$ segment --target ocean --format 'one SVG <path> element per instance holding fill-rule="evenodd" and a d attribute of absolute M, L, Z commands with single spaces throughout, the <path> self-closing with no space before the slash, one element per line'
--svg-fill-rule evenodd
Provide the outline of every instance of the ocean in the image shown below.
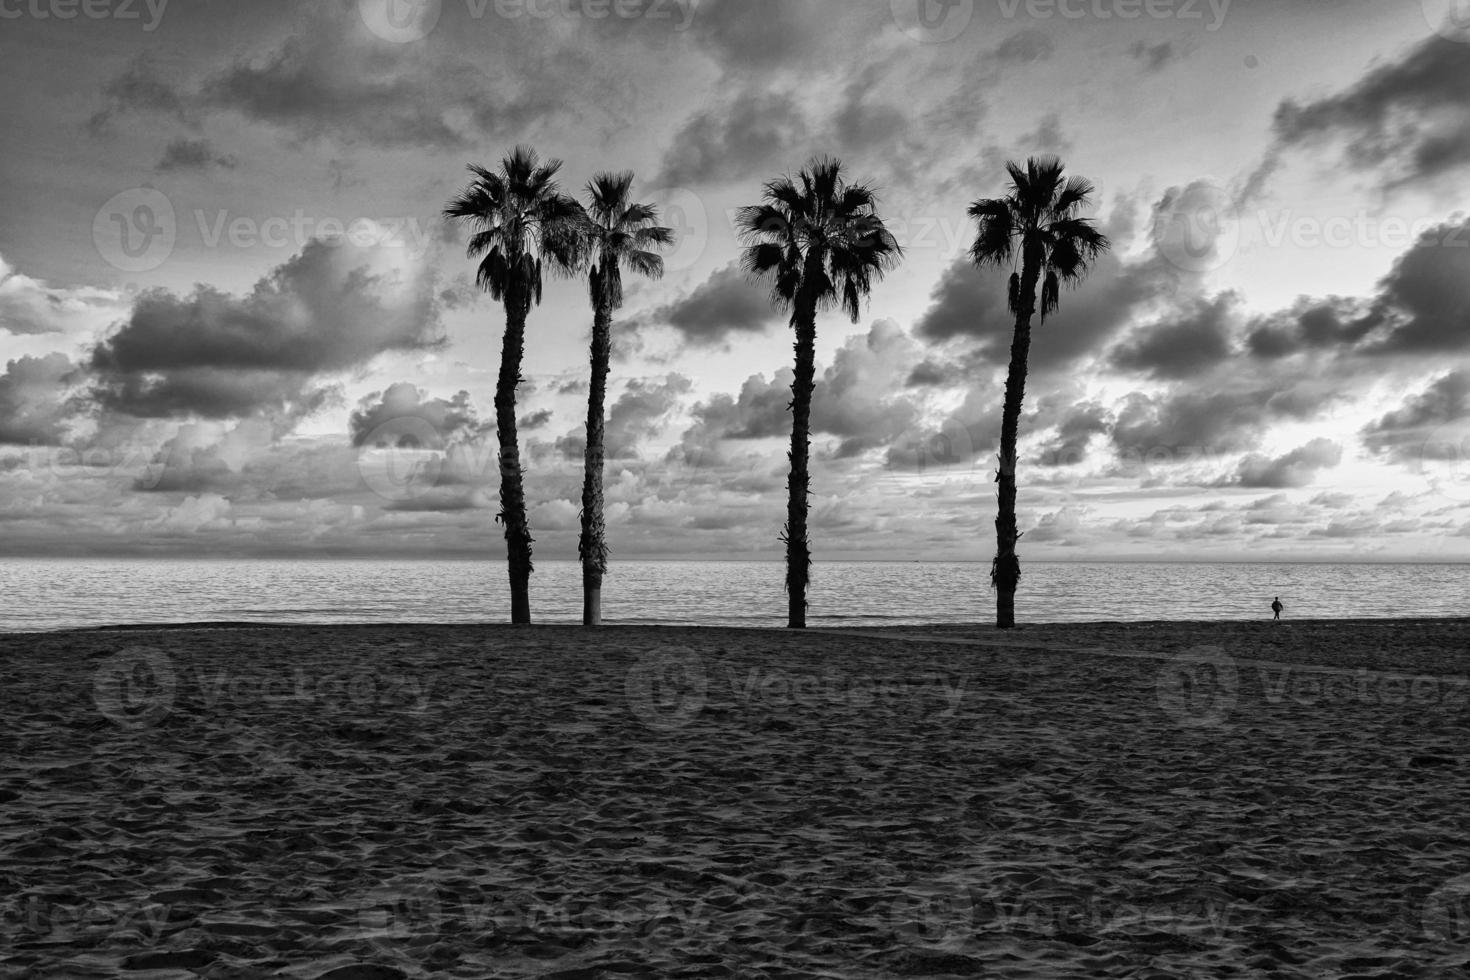
<path fill-rule="evenodd" d="M 116 624 L 227 621 L 302 623 L 411 622 L 507 622 L 510 614 L 505 564 L 485 561 L 54 560 L 0 560 L 0 631 L 40 631 Z M 1288 618 L 1448 617 L 1466 615 L 1470 586 L 1470 564 L 1281 564 L 1081 563 L 1033 562 L 1025 564 L 1016 613 L 1019 623 L 1160 620 L 1243 620 L 1269 618 L 1272 598 L 1281 596 Z M 781 562 L 625 561 L 616 563 L 604 584 L 603 611 L 607 623 L 785 626 L 784 566 Z M 810 627 L 993 622 L 995 600 L 988 582 L 988 563 L 826 562 L 816 564 L 808 602 Z M 532 580 L 532 617 L 539 623 L 580 623 L 581 569 L 575 562 L 541 561 Z"/>

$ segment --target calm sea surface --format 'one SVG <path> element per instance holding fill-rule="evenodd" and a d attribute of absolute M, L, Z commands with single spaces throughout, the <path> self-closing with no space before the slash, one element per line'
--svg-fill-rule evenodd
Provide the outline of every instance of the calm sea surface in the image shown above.
<path fill-rule="evenodd" d="M 71 560 L 0 560 L 0 631 L 31 631 L 114 624 L 214 621 L 309 622 L 506 622 L 510 615 L 505 565 L 498 562 Z M 1470 565 L 1063 563 L 1027 563 L 1016 612 L 1022 622 L 1123 620 L 1246 619 L 1268 617 L 1270 600 L 1280 594 L 1289 618 L 1368 617 L 1436 617 L 1470 615 Z M 784 566 L 778 562 L 682 562 L 626 561 L 617 564 L 603 587 L 604 618 L 610 622 L 780 627 L 785 625 Z M 985 563 L 830 562 L 815 566 L 808 624 L 815 626 L 992 621 L 995 607 Z M 580 567 L 574 562 L 539 562 L 532 583 L 533 618 L 542 623 L 580 623 Z"/>

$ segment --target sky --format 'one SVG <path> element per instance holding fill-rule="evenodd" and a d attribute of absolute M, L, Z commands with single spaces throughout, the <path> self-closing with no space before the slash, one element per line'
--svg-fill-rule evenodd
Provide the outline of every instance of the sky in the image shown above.
<path fill-rule="evenodd" d="M 905 249 L 902 264 L 876 285 L 857 323 L 833 312 L 819 318 L 811 532 L 816 559 L 989 559 L 994 547 L 994 472 L 1010 331 L 1002 271 L 971 266 L 969 203 L 1006 192 L 1005 161 L 1052 153 L 1098 187 L 1090 214 L 1114 245 L 1033 337 L 1019 467 L 1022 560 L 1470 561 L 1470 4 L 1444 0 L 327 0 L 0 0 L 0 556 L 502 557 L 493 404 L 504 313 L 474 282 L 464 231 L 439 217 L 474 163 L 493 167 L 518 143 L 563 162 L 561 187 L 580 197 L 594 173 L 627 170 L 678 236 L 661 279 L 631 282 L 617 320 L 608 419 L 607 517 L 612 558 L 768 559 L 783 555 L 792 340 L 785 318 L 740 270 L 733 209 L 759 201 L 764 183 L 825 155 L 877 190 L 879 212 Z M 585 281 L 552 279 L 530 318 L 519 415 L 537 557 L 576 558 L 591 316 Z"/>

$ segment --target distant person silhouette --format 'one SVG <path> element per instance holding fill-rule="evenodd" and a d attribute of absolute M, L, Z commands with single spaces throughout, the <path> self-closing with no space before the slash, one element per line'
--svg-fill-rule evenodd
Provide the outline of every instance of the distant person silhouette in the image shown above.
<path fill-rule="evenodd" d="M 1280 620 L 1284 607 L 1278 595 L 1274 600 L 1271 606 L 1274 614 L 1274 620 Z"/>

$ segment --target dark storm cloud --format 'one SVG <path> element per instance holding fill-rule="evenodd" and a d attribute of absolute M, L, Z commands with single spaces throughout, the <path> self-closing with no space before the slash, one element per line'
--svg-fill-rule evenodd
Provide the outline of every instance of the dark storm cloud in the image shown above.
<path fill-rule="evenodd" d="M 764 332 L 776 316 L 770 303 L 767 289 L 752 283 L 737 262 L 713 273 L 709 279 L 687 295 L 639 319 L 640 324 L 666 324 L 678 331 L 686 342 L 699 345 L 723 344 L 735 335 Z"/>
<path fill-rule="evenodd" d="M 1136 332 L 1129 340 L 1112 352 L 1111 361 L 1117 368 L 1168 380 L 1176 380 L 1196 376 L 1219 366 L 1230 356 L 1233 328 L 1239 297 L 1233 293 L 1224 293 L 1210 300 L 1197 298 L 1189 308 Z"/>
<path fill-rule="evenodd" d="M 816 4 L 792 3 L 787 0 L 701 0 L 689 33 L 720 65 L 735 72 L 753 72 L 820 61 L 815 51 L 837 41 L 837 28 L 844 26 Z M 861 9 L 844 10 L 844 16 L 852 15 L 847 25 L 854 28 L 861 26 L 858 21 L 875 21 L 876 14 L 865 15 Z"/>
<path fill-rule="evenodd" d="M 1430 438 L 1438 427 L 1470 419 L 1470 370 L 1457 370 L 1439 378 L 1423 393 L 1407 398 L 1400 407 L 1365 427 L 1361 434 L 1364 445 L 1369 451 L 1399 462 L 1415 462 L 1427 451 L 1431 452 L 1438 441 Z"/>
<path fill-rule="evenodd" d="M 1334 136 L 1345 141 L 1344 162 L 1358 169 L 1382 172 L 1388 184 L 1441 177 L 1470 163 L 1470 102 L 1466 98 L 1466 79 L 1470 77 L 1470 46 L 1434 36 L 1419 45 L 1398 61 L 1375 68 L 1353 86 L 1337 94 L 1303 104 L 1288 99 L 1276 111 L 1274 130 L 1280 148 L 1305 147 Z"/>
<path fill-rule="evenodd" d="M 1085 461 L 1092 436 L 1109 432 L 1112 424 L 1110 413 L 1099 403 L 1089 402 L 1072 408 L 1056 427 L 1056 436 L 1040 453 L 1036 461 L 1039 465 L 1051 467 L 1073 465 Z"/>
<path fill-rule="evenodd" d="M 358 407 L 350 416 L 349 427 L 353 447 L 375 445 L 387 439 L 396 446 L 403 438 L 416 438 L 417 432 L 431 430 L 436 439 L 431 440 L 441 445 L 461 436 L 478 435 L 489 427 L 481 425 L 467 391 L 460 391 L 450 399 L 430 398 L 413 384 L 404 382 L 392 385 L 384 392 L 372 394 L 360 400 Z M 428 430 L 412 424 L 414 420 L 428 424 Z"/>
<path fill-rule="evenodd" d="M 160 172 L 191 171 L 204 171 L 216 166 L 226 169 L 234 169 L 237 165 L 237 160 L 232 156 L 217 154 L 209 140 L 205 139 L 196 140 L 180 139 L 169 143 L 155 169 Z"/>
<path fill-rule="evenodd" d="M 25 356 L 8 362 L 5 373 L 0 376 L 0 444 L 21 445 L 58 445 L 67 429 L 66 421 L 73 413 L 67 397 L 67 389 L 78 377 L 77 367 L 62 353 L 52 353 L 42 357 Z"/>
<path fill-rule="evenodd" d="M 1152 72 L 1159 72 L 1182 57 L 1184 53 L 1181 46 L 1172 42 L 1163 42 L 1155 44 L 1149 44 L 1143 41 L 1138 41 L 1129 50 L 1130 56 L 1142 64 L 1145 70 Z"/>
<path fill-rule="evenodd" d="M 202 285 L 187 297 L 156 289 L 140 295 L 127 322 L 93 348 L 89 364 L 97 379 L 93 394 L 104 408 L 140 417 L 195 415 L 221 419 L 261 410 L 311 411 L 325 395 L 312 385 L 313 375 L 361 365 L 382 352 L 432 349 L 443 342 L 431 276 L 377 269 L 383 254 L 346 245 L 313 240 L 301 253 L 262 279 L 248 296 L 232 296 Z"/>
<path fill-rule="evenodd" d="M 1291 309 L 1253 320 L 1246 335 L 1246 348 L 1259 359 L 1272 360 L 1307 351 L 1321 351 L 1367 358 L 1389 355 L 1429 356 L 1470 350 L 1470 221 L 1444 223 L 1425 232 L 1396 262 L 1369 299 L 1301 298 Z"/>
<path fill-rule="evenodd" d="M 908 130 L 913 117 L 911 112 L 886 102 L 874 95 L 874 88 L 883 78 L 889 67 L 886 63 L 868 67 L 846 86 L 843 102 L 833 118 L 832 135 L 835 144 L 843 155 L 851 156 L 875 149 L 893 147 Z"/>
<path fill-rule="evenodd" d="M 630 380 L 623 393 L 609 410 L 605 434 L 605 448 L 610 459 L 634 459 L 640 456 L 639 445 L 660 432 L 671 413 L 679 407 L 692 388 L 690 380 L 682 375 L 672 374 L 663 379 Z"/>
<path fill-rule="evenodd" d="M 1011 35 L 999 43 L 993 51 L 993 58 L 1004 64 L 1029 64 L 1034 62 L 1047 60 L 1055 52 L 1055 45 L 1050 36 L 1040 30 L 1026 29 Z"/>
<path fill-rule="evenodd" d="M 1152 263 L 1125 265 L 1110 252 L 1099 258 L 1087 280 L 1075 289 L 1063 289 L 1060 310 L 1043 324 L 1033 318 L 1031 365 L 1041 369 L 1061 366 L 1087 354 L 1096 353 L 1144 304 L 1165 292 L 1157 266 Z M 1008 270 L 978 269 L 963 256 L 948 268 L 931 295 L 931 307 L 920 317 L 914 332 L 922 339 L 935 342 L 964 338 L 985 361 L 995 365 L 1007 363 L 1015 319 L 1006 306 Z"/>
<path fill-rule="evenodd" d="M 104 89 L 105 106 L 91 120 L 94 133 L 107 132 L 115 118 L 130 113 L 168 114 L 190 124 L 208 112 L 232 111 L 249 120 L 279 127 L 302 139 L 329 137 L 387 147 L 465 148 L 485 137 L 499 137 L 566 116 L 576 102 L 567 89 L 593 85 L 586 72 L 562 71 L 577 66 L 579 56 L 557 49 L 535 52 L 516 41 L 519 32 L 541 28 L 501 19 L 498 32 L 483 34 L 493 40 L 493 56 L 475 62 L 418 46 L 384 43 L 367 34 L 353 4 L 317 6 L 302 14 L 295 32 L 273 50 L 249 52 L 202 80 L 166 80 L 148 60 L 139 59 Z"/>
<path fill-rule="evenodd" d="M 1350 349 L 1384 322 L 1383 314 L 1364 301 L 1333 297 L 1314 299 L 1303 297 L 1291 309 L 1253 320 L 1246 335 L 1246 349 L 1255 356 L 1269 361 L 1307 350 L 1331 350 L 1342 351 Z"/>
<path fill-rule="evenodd" d="M 681 406 L 692 385 L 689 379 L 677 374 L 672 374 L 656 379 L 634 379 L 628 382 L 623 392 L 608 410 L 604 433 L 604 450 L 609 460 L 635 460 L 644 458 L 639 446 L 661 432 L 671 414 Z M 580 426 L 575 431 L 554 441 L 552 449 L 556 457 L 580 465 L 586 450 L 586 426 Z"/>
<path fill-rule="evenodd" d="M 794 375 L 791 369 L 783 368 L 768 383 L 762 375 L 748 378 L 737 397 L 720 393 L 695 406 L 693 411 L 698 427 L 709 433 L 713 440 L 726 439 L 760 439 L 790 434 L 790 422 L 787 410 L 791 397 L 790 388 Z"/>
<path fill-rule="evenodd" d="M 997 363 L 1007 349 L 1015 321 L 1005 304 L 1004 276 L 977 269 L 967 257 L 961 255 L 945 272 L 931 294 L 931 305 L 916 324 L 915 333 L 922 339 L 941 342 L 959 338 L 972 338 L 979 349 Z"/>
<path fill-rule="evenodd" d="M 1029 149 L 1029 153 L 1047 153 L 1057 155 L 1065 155 L 1072 147 L 1072 143 L 1062 132 L 1059 116 L 1055 113 L 1049 113 L 1042 118 L 1035 131 L 1022 137 L 1022 141 Z"/>
<path fill-rule="evenodd" d="M 655 183 L 661 186 L 683 186 L 748 178 L 751 173 L 762 173 L 781 163 L 794 149 L 807 144 L 806 125 L 792 98 L 788 94 L 742 91 L 725 104 L 699 112 L 687 120 L 673 139 Z"/>
<path fill-rule="evenodd" d="M 1311 419 L 1340 394 L 1331 386 L 1287 379 L 1274 384 L 1249 384 L 1218 388 L 1187 385 L 1159 395 L 1132 394 L 1121 402 L 1112 432 L 1112 442 L 1120 454 L 1126 457 L 1148 456 L 1152 453 L 1219 453 L 1246 450 L 1276 421 Z"/>
<path fill-rule="evenodd" d="M 1457 224 L 1445 224 L 1426 232 L 1410 250 L 1398 259 L 1379 287 L 1378 303 L 1398 314 L 1396 323 L 1382 340 L 1369 344 L 1367 353 L 1427 353 L 1470 350 L 1470 220 Z"/>
<path fill-rule="evenodd" d="M 917 345 L 892 321 L 881 320 L 874 323 L 866 336 L 851 338 L 834 356 L 833 364 L 820 376 L 812 410 L 812 431 L 840 437 L 836 458 L 850 458 L 869 449 L 886 446 L 913 427 L 918 417 L 918 405 L 893 383 L 908 373 L 902 366 L 918 355 Z"/>
<path fill-rule="evenodd" d="M 104 106 L 90 118 L 89 127 L 94 134 L 103 134 L 111 131 L 116 117 L 137 113 L 154 113 L 172 116 L 184 124 L 195 125 L 195 120 L 187 99 L 174 84 L 159 73 L 152 59 L 145 55 L 140 55 L 131 62 L 123 72 L 106 85 L 103 91 Z"/>
<path fill-rule="evenodd" d="M 1280 457 L 1273 458 L 1253 453 L 1240 462 L 1233 483 L 1241 487 L 1279 489 L 1298 488 L 1310 485 L 1318 471 L 1339 465 L 1343 455 L 1342 446 L 1328 439 L 1319 438 Z"/>

